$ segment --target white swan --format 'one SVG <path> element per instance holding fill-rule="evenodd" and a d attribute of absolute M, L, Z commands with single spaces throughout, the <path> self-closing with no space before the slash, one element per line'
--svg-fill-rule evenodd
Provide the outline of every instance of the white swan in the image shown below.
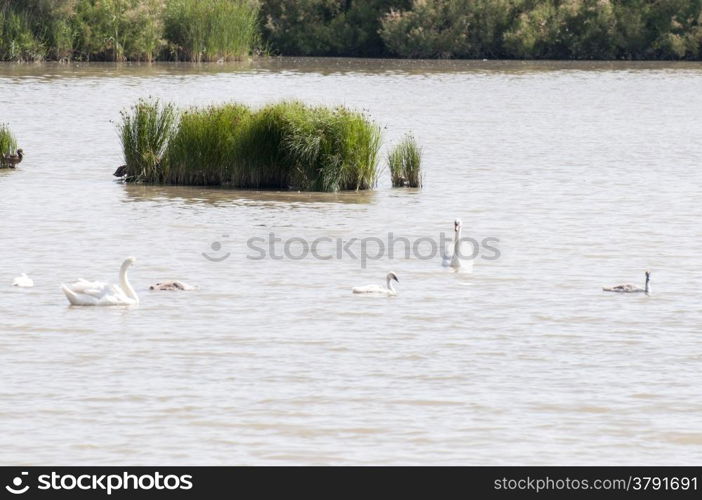
<path fill-rule="evenodd" d="M 12 285 L 12 286 L 23 287 L 33 287 L 34 283 L 32 279 L 27 276 L 27 274 L 23 273 L 22 272 L 21 276 L 14 278 Z"/>
<path fill-rule="evenodd" d="M 127 278 L 127 269 L 137 260 L 133 257 L 128 257 L 121 266 L 119 276 L 119 285 L 103 283 L 104 282 L 92 282 L 82 279 L 69 285 L 62 284 L 62 289 L 67 298 L 72 305 L 83 306 L 104 306 L 127 305 L 138 305 L 139 299 Z"/>
<path fill-rule="evenodd" d="M 461 248 L 462 243 L 461 240 L 462 220 L 457 218 L 454 222 L 454 243 L 451 251 L 444 254 L 442 260 L 442 266 L 451 268 L 457 272 L 459 271 L 472 272 L 473 268 L 473 260 L 472 258 L 464 262 L 460 259 L 463 255 Z"/>
<path fill-rule="evenodd" d="M 613 287 L 607 288 L 603 288 L 603 291 L 609 292 L 624 293 L 644 293 L 648 295 L 651 291 L 650 282 L 650 277 L 651 273 L 647 270 L 645 273 L 645 288 L 641 288 L 631 284 L 627 284 L 619 285 Z"/>
<path fill-rule="evenodd" d="M 370 285 L 359 287 L 354 287 L 351 291 L 355 294 L 368 294 L 388 296 L 393 296 L 397 295 L 397 290 L 393 286 L 392 282 L 393 280 L 399 283 L 399 280 L 394 272 L 389 272 L 386 277 L 386 286 L 384 287 L 381 285 Z"/>

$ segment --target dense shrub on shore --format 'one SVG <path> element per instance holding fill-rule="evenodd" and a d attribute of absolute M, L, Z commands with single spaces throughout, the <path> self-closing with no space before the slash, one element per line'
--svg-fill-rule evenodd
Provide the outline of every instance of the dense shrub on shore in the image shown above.
<path fill-rule="evenodd" d="M 379 33 L 383 16 L 392 9 L 408 9 L 411 5 L 411 0 L 300 0 L 292 2 L 287 0 L 263 0 L 261 10 L 264 38 L 275 53 L 294 56 L 350 56 L 373 57 L 386 55 L 386 50 Z"/>
<path fill-rule="evenodd" d="M 197 61 L 240 58 L 250 53 L 254 48 L 259 28 L 258 16 L 259 6 L 258 0 L 37 0 L 25 2 L 0 0 L 0 60 L 21 61 L 53 60 L 150 61 L 158 59 L 183 59 Z"/>
<path fill-rule="evenodd" d="M 414 3 L 411 9 L 403 11 L 394 10 L 388 13 L 382 21 L 381 35 L 390 53 L 409 58 L 460 58 L 497 57 L 502 55 L 502 38 L 515 16 L 516 1 L 511 0 L 428 0 Z"/>
<path fill-rule="evenodd" d="M 576 59 L 698 59 L 702 54 L 702 0 L 415 0 L 411 9 L 389 12 L 382 21 L 381 35 L 390 53 L 404 57 L 525 58 Z"/>
<path fill-rule="evenodd" d="M 181 114 L 177 126 L 164 138 L 162 132 L 166 127 L 148 126 L 138 127 L 139 133 L 124 133 L 135 128 L 133 124 L 162 122 L 165 108 L 156 102 L 142 102 L 124 114 L 120 128 L 127 167 L 126 178 L 131 181 L 185 185 L 227 186 L 237 188 L 270 189 L 293 188 L 308 191 L 332 191 L 373 188 L 377 181 L 377 168 L 381 129 L 362 114 L 343 108 L 311 107 L 298 102 L 283 102 L 255 109 L 239 104 L 188 109 Z M 132 137 L 139 137 L 142 130 L 148 137 L 141 142 L 160 146 L 142 149 Z M 137 155 L 129 156 L 130 151 L 138 151 Z"/>
<path fill-rule="evenodd" d="M 8 8 L 0 7 L 0 60 L 34 60 L 44 58 L 45 54 L 44 48 L 35 38 L 26 15 Z"/>
<path fill-rule="evenodd" d="M 0 60 L 23 61 L 50 59 L 111 60 L 171 60 L 208 61 L 240 58 L 259 49 L 259 43 L 273 54 L 298 55 L 428 58 L 639 59 L 702 59 L 702 0 L 272 0 L 0 0 Z"/>

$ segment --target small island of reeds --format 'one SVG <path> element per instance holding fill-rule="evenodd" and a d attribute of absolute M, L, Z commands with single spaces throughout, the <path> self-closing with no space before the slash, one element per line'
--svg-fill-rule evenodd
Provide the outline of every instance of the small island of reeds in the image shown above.
<path fill-rule="evenodd" d="M 381 129 L 364 114 L 342 107 L 310 106 L 295 100 L 272 104 L 256 109 L 236 103 L 200 108 L 192 108 L 179 112 L 173 105 L 151 100 L 142 100 L 124 113 L 118 126 L 126 165 L 118 170 L 126 182 L 135 182 L 180 185 L 219 186 L 247 189 L 294 189 L 306 191 L 369 190 L 376 185 L 378 174 L 378 159 L 381 142 Z"/>
<path fill-rule="evenodd" d="M 421 168 L 421 160 L 422 152 L 415 139 L 411 134 L 408 134 L 388 153 L 387 160 L 390 170 L 392 183 L 393 187 L 410 187 L 417 188 L 422 187 L 423 180 Z"/>
<path fill-rule="evenodd" d="M 0 168 L 14 168 L 14 166 L 22 161 L 22 150 L 18 148 L 16 139 L 12 132 L 7 124 L 0 123 Z"/>

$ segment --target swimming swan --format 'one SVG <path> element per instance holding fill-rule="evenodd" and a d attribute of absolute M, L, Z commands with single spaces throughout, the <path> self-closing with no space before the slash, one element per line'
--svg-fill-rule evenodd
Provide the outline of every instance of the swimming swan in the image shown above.
<path fill-rule="evenodd" d="M 393 280 L 399 283 L 399 280 L 394 272 L 389 272 L 386 277 L 386 286 L 384 287 L 381 285 L 370 285 L 359 287 L 354 287 L 351 291 L 355 294 L 369 294 L 389 296 L 393 296 L 397 295 L 397 290 L 393 286 L 392 282 Z"/>
<path fill-rule="evenodd" d="M 461 262 L 461 257 L 463 254 L 460 249 L 462 244 L 461 240 L 462 220 L 457 218 L 454 222 L 454 244 L 451 252 L 444 254 L 442 261 L 442 266 L 453 268 L 456 272 L 463 271 L 472 272 L 473 266 L 473 260 L 472 258 L 465 263 Z"/>
<path fill-rule="evenodd" d="M 609 288 L 603 288 L 603 291 L 609 292 L 624 293 L 644 293 L 648 295 L 651 291 L 650 284 L 650 277 L 651 273 L 647 270 L 645 273 L 645 288 L 640 288 L 631 284 L 627 284 L 619 285 Z"/>
<path fill-rule="evenodd" d="M 170 281 L 160 282 L 150 286 L 149 289 L 151 290 L 166 291 L 179 291 L 177 290 L 188 291 L 195 290 L 198 288 L 177 280 Z"/>
<path fill-rule="evenodd" d="M 69 285 L 62 284 L 62 289 L 67 298 L 72 305 L 83 306 L 105 306 L 128 305 L 135 305 L 139 304 L 139 299 L 127 278 L 127 269 L 137 260 L 133 257 L 128 257 L 121 266 L 119 275 L 120 285 L 111 284 L 100 282 L 92 282 L 82 279 Z"/>
<path fill-rule="evenodd" d="M 22 273 L 21 276 L 17 277 L 14 279 L 12 284 L 13 286 L 22 287 L 33 287 L 34 283 L 32 279 L 28 277 L 25 273 Z"/>

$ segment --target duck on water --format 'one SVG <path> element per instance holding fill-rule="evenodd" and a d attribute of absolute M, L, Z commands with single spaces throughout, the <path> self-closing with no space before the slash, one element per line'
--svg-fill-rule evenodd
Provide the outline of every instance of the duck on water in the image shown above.
<path fill-rule="evenodd" d="M 9 153 L 3 154 L 0 158 L 0 166 L 7 168 L 15 168 L 18 164 L 22 162 L 24 154 L 22 149 L 18 149 L 14 155 Z"/>

